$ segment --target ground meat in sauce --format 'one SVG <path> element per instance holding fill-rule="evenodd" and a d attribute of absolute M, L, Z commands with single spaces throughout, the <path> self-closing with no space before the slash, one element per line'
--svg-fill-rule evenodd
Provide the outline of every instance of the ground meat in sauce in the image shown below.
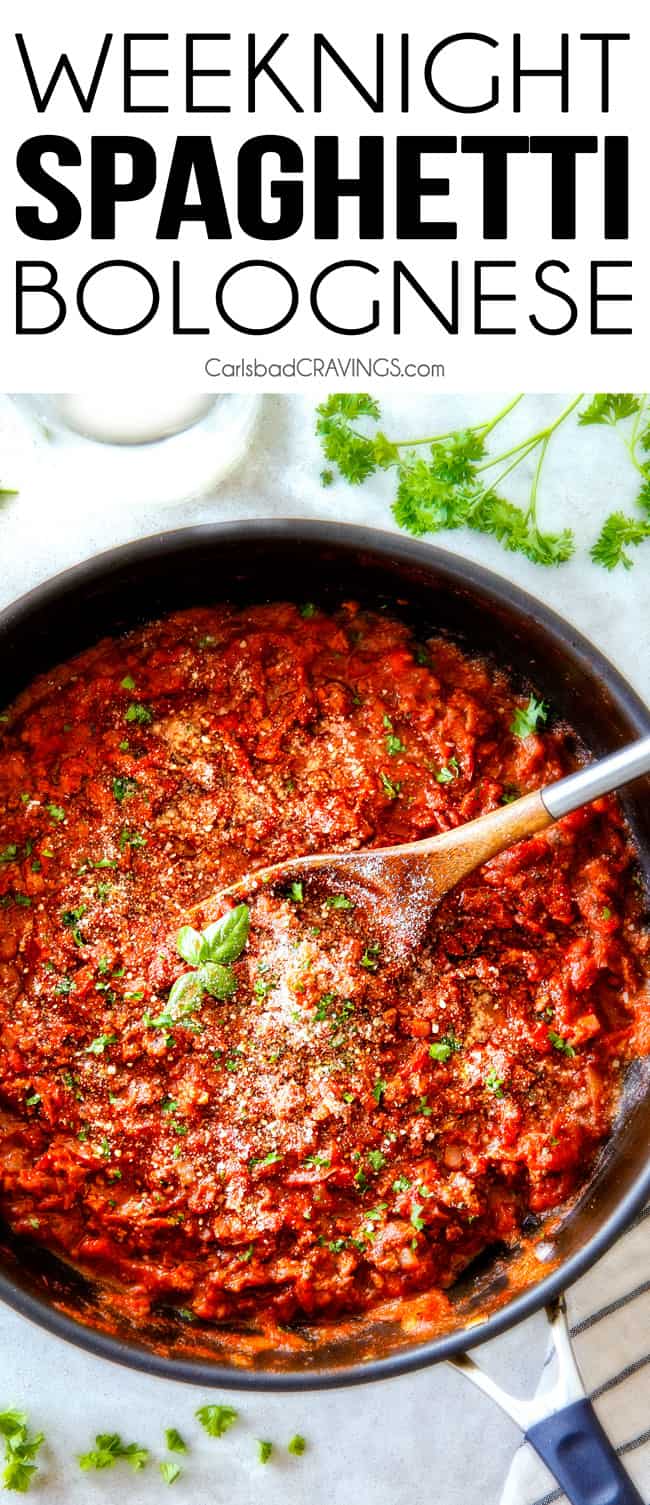
<path fill-rule="evenodd" d="M 185 968 L 173 943 L 191 905 L 249 870 L 306 851 L 379 845 L 444 830 L 565 773 L 575 760 L 573 737 L 562 725 L 518 739 L 509 729 L 519 697 L 505 675 L 440 638 L 418 646 L 404 624 L 349 603 L 333 615 L 285 604 L 185 611 L 89 651 L 34 683 L 0 724 L 0 1181 L 2 1210 L 10 1224 L 98 1276 L 125 1286 L 134 1316 L 161 1302 L 212 1320 L 288 1321 L 309 1314 L 361 1313 L 382 1302 L 447 1287 L 460 1269 L 493 1240 L 513 1241 L 526 1215 L 560 1203 L 582 1182 L 613 1117 L 621 1065 L 644 1045 L 640 992 L 645 951 L 631 845 L 615 800 L 604 799 L 497 858 L 443 900 L 413 965 L 397 972 L 373 931 L 372 915 L 304 891 L 258 894 L 251 902 L 250 941 L 234 965 L 238 990 L 222 1001 L 209 996 L 180 1020 L 168 1014 L 169 987 Z"/>

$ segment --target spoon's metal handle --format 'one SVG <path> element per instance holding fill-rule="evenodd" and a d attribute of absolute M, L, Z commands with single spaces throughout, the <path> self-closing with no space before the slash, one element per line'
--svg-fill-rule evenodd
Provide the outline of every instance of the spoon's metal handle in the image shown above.
<path fill-rule="evenodd" d="M 542 801 L 551 818 L 556 820 L 584 804 L 601 796 L 650 771 L 650 735 L 575 773 L 541 790 Z"/>

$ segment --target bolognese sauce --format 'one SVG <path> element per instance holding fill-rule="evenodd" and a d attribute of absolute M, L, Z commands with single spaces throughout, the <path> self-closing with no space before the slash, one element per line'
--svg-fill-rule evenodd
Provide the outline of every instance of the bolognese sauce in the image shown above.
<path fill-rule="evenodd" d="M 205 933 L 187 930 L 187 915 L 197 902 L 260 866 L 308 852 L 370 848 L 444 831 L 565 774 L 580 758 L 570 727 L 521 714 L 525 702 L 505 672 L 440 637 L 419 644 L 399 617 L 347 603 L 334 613 L 287 604 L 189 609 L 99 645 L 33 682 L 0 722 L 0 1208 L 10 1226 L 124 1292 L 135 1320 L 162 1303 L 209 1321 L 288 1322 L 362 1312 L 415 1293 L 441 1293 L 476 1255 L 497 1240 L 513 1242 L 531 1215 L 559 1205 L 580 1186 L 612 1124 L 623 1066 L 648 1046 L 642 991 L 646 952 L 633 845 L 615 798 L 601 799 L 488 863 L 443 899 L 410 959 L 391 957 L 367 907 L 345 890 L 325 896 L 307 881 L 259 891 Z"/>

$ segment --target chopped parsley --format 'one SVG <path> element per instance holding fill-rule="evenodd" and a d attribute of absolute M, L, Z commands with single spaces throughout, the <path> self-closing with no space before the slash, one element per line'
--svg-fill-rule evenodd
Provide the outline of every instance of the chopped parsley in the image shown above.
<path fill-rule="evenodd" d="M 12 862 L 16 860 L 18 851 L 16 844 L 11 843 L 4 847 L 4 848 L 0 853 L 0 864 Z"/>
<path fill-rule="evenodd" d="M 329 1168 L 331 1164 L 330 1158 L 322 1154 L 314 1153 L 306 1157 L 304 1164 L 307 1168 Z"/>
<path fill-rule="evenodd" d="M 449 759 L 447 764 L 436 771 L 435 778 L 437 782 L 444 785 L 449 783 L 459 776 L 460 771 L 458 762 L 454 755 Z"/>
<path fill-rule="evenodd" d="M 401 790 L 401 782 L 396 781 L 392 782 L 383 770 L 380 775 L 383 790 L 389 799 L 394 800 L 398 798 Z"/>
<path fill-rule="evenodd" d="M 368 944 L 359 964 L 370 971 L 375 971 L 379 964 L 379 957 L 381 948 L 379 942 L 373 942 Z"/>
<path fill-rule="evenodd" d="M 121 851 L 128 847 L 135 849 L 143 848 L 147 843 L 147 838 L 138 832 L 129 830 L 128 828 L 124 828 L 121 833 L 119 839 L 119 844 Z"/>
<path fill-rule="evenodd" d="M 125 799 L 133 796 L 136 792 L 138 788 L 138 784 L 135 778 L 128 776 L 118 776 L 113 779 L 112 786 L 113 795 L 117 802 L 121 804 Z"/>
<path fill-rule="evenodd" d="M 352 910 L 355 906 L 353 901 L 348 898 L 345 894 L 337 894 L 327 898 L 326 902 L 326 906 L 334 910 Z"/>
<path fill-rule="evenodd" d="M 120 682 L 121 688 L 132 691 L 136 688 L 136 683 L 134 679 L 130 674 L 126 674 Z"/>
<path fill-rule="evenodd" d="M 410 1223 L 417 1232 L 423 1231 L 425 1225 L 421 1215 L 424 1209 L 421 1204 L 414 1202 L 412 1205 L 410 1217 Z"/>
<path fill-rule="evenodd" d="M 85 1052 L 99 1056 L 103 1054 L 108 1046 L 117 1042 L 117 1035 L 100 1034 L 85 1048 Z"/>
<path fill-rule="evenodd" d="M 46 806 L 46 810 L 51 819 L 54 823 L 58 823 L 64 821 L 66 817 L 64 809 L 54 803 L 51 803 Z"/>
<path fill-rule="evenodd" d="M 564 1053 L 567 1057 L 572 1058 L 575 1056 L 575 1050 L 566 1040 L 553 1030 L 549 1029 L 548 1034 L 548 1038 L 552 1046 L 557 1050 Z"/>
<path fill-rule="evenodd" d="M 311 602 L 305 602 L 300 608 L 300 616 L 305 620 L 310 620 L 316 615 L 317 609 L 316 605 Z"/>
<path fill-rule="evenodd" d="M 377 1104 L 380 1105 L 382 1101 L 387 1086 L 386 1082 L 381 1079 L 377 1079 L 372 1090 L 372 1094 Z"/>
<path fill-rule="evenodd" d="M 401 1173 L 392 1183 L 392 1190 L 398 1193 L 404 1192 L 410 1188 L 412 1184 L 408 1178 Z"/>
<path fill-rule="evenodd" d="M 405 745 L 396 734 L 391 733 L 385 737 L 386 750 L 390 756 L 396 756 L 407 752 Z"/>
<path fill-rule="evenodd" d="M 307 1448 L 306 1440 L 301 1434 L 297 1434 L 292 1437 L 287 1446 L 287 1451 L 294 1456 L 302 1456 Z"/>
<path fill-rule="evenodd" d="M 238 1418 L 238 1413 L 232 1406 L 217 1404 L 206 1404 L 196 1410 L 195 1415 L 205 1430 L 211 1437 L 220 1438 L 226 1433 Z"/>
<path fill-rule="evenodd" d="M 153 713 L 150 708 L 140 703 L 132 702 L 128 706 L 125 717 L 127 723 L 133 723 L 144 726 L 151 724 L 153 720 Z"/>
<path fill-rule="evenodd" d="M 499 1076 L 495 1067 L 491 1067 L 485 1078 L 485 1087 L 497 1098 L 503 1098 L 504 1094 L 503 1087 L 504 1083 L 504 1079 Z"/>
<path fill-rule="evenodd" d="M 273 1443 L 267 1440 L 258 1440 L 257 1445 L 259 1462 L 263 1464 L 267 1463 L 271 1457 L 273 1450 Z"/>
<path fill-rule="evenodd" d="M 429 1055 L 431 1059 L 444 1063 L 449 1059 L 452 1054 L 461 1050 L 462 1046 L 461 1042 L 457 1039 L 453 1031 L 449 1031 L 442 1037 L 440 1041 L 433 1042 L 429 1047 Z"/>
<path fill-rule="evenodd" d="M 95 1448 L 78 1456 L 79 1467 L 85 1471 L 106 1469 L 114 1466 L 118 1460 L 124 1460 L 136 1471 L 142 1471 L 149 1460 L 149 1450 L 135 1443 L 124 1444 L 119 1434 L 98 1434 L 95 1438 Z"/>
<path fill-rule="evenodd" d="M 74 943 L 78 946 L 83 946 L 85 942 L 83 935 L 79 927 L 79 923 L 86 912 L 86 905 L 83 904 L 72 910 L 67 910 L 62 913 L 62 922 L 65 927 L 70 929 Z"/>
<path fill-rule="evenodd" d="M 510 731 L 520 739 L 524 739 L 536 731 L 539 723 L 545 723 L 547 719 L 548 709 L 544 701 L 537 701 L 532 694 L 526 706 L 517 708 L 510 724 Z"/>
<path fill-rule="evenodd" d="M 304 897 L 304 891 L 302 882 L 298 881 L 293 881 L 290 886 L 286 897 L 292 902 L 298 905 L 303 903 Z"/>
<path fill-rule="evenodd" d="M 367 1158 L 368 1162 L 374 1172 L 379 1172 L 386 1163 L 384 1154 L 379 1150 L 369 1150 Z"/>

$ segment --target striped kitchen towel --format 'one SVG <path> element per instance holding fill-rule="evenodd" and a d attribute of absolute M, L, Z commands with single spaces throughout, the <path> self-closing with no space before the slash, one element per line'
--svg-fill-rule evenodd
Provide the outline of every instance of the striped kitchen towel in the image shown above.
<path fill-rule="evenodd" d="M 588 1274 L 567 1291 L 567 1308 L 576 1355 L 585 1384 L 603 1426 L 645 1501 L 650 1502 L 650 1204 L 646 1206 L 627 1232 Z M 501 1505 L 552 1505 L 566 1498 L 529 1444 L 523 1443 L 514 1457 L 501 1498 Z M 538 1386 L 538 1395 L 553 1384 L 555 1364 L 551 1349 Z"/>

